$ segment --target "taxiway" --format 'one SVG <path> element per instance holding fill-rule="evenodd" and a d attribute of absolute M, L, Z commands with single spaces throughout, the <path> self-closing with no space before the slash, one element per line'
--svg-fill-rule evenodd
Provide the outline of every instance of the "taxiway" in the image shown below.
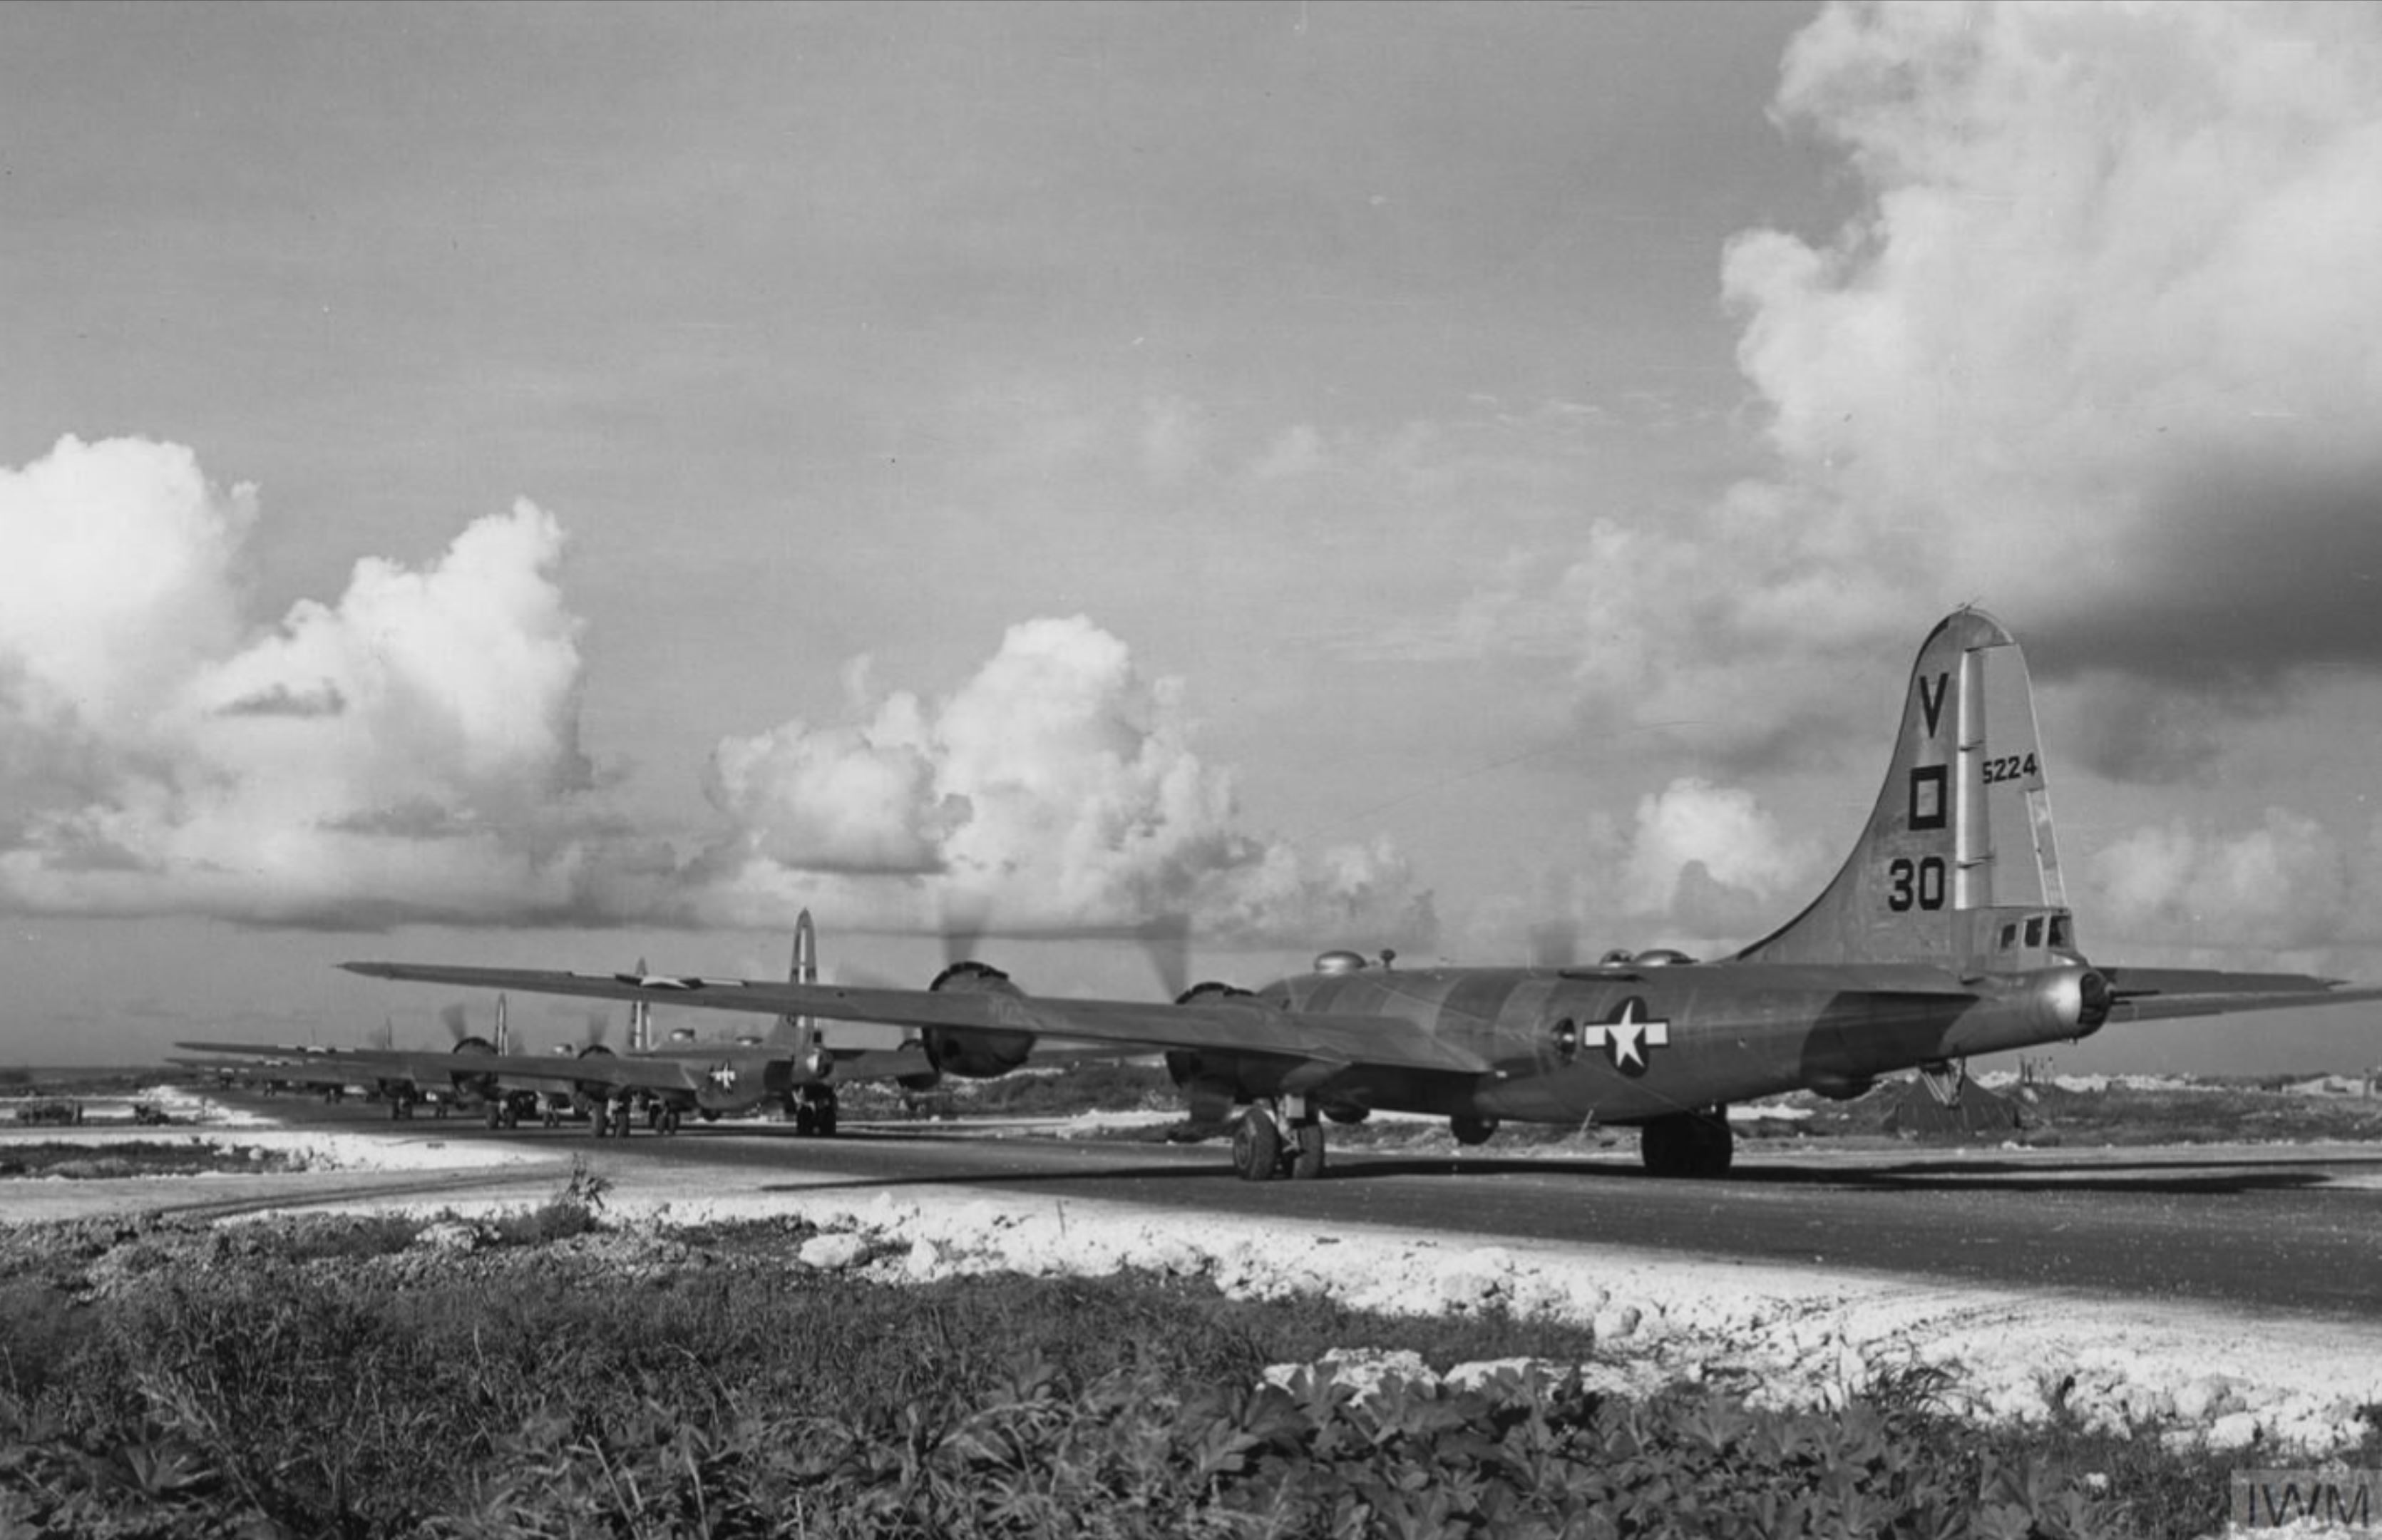
<path fill-rule="evenodd" d="M 493 1133 L 458 1121 L 437 1137 L 583 1158 L 611 1177 L 715 1193 L 896 1193 L 923 1188 L 1128 1204 L 1155 1211 L 1360 1225 L 1496 1240 L 1606 1245 L 1744 1263 L 1894 1274 L 2031 1290 L 2074 1290 L 2121 1298 L 2206 1301 L 2370 1321 L 2382 1317 L 2382 1148 L 2365 1145 L 2228 1145 L 2116 1150 L 1833 1149 L 1811 1145 L 1749 1145 L 1727 1178 L 1688 1181 L 1646 1177 L 1626 1141 L 1609 1156 L 1580 1158 L 1470 1151 L 1437 1157 L 1335 1150 L 1330 1176 L 1320 1183 L 1245 1183 L 1227 1171 L 1220 1144 L 1176 1146 L 1114 1140 L 987 1137 L 948 1125 L 859 1127 L 830 1141 L 799 1138 L 781 1125 L 740 1122 L 599 1143 L 571 1128 Z M 280 1103 L 281 1115 L 350 1124 L 367 1111 Z"/>

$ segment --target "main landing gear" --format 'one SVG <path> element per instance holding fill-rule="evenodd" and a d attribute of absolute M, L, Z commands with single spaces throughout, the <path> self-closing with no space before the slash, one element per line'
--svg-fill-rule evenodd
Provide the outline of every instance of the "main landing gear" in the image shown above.
<path fill-rule="evenodd" d="M 838 1131 L 838 1098 L 832 1086 L 804 1085 L 795 1092 L 792 1111 L 795 1132 L 798 1137 L 833 1138 Z"/>
<path fill-rule="evenodd" d="M 1652 1176 L 1697 1177 L 1722 1176 L 1727 1172 L 1733 1162 L 1733 1134 L 1727 1122 L 1725 1107 L 1716 1106 L 1655 1117 L 1641 1127 L 1641 1157 L 1645 1169 Z"/>
<path fill-rule="evenodd" d="M 634 1125 L 635 1103 L 629 1101 L 597 1100 L 592 1103 L 589 1115 L 592 1137 L 598 1139 L 629 1137 Z M 681 1124 L 681 1109 L 657 1103 L 649 1103 L 646 1107 L 647 1126 L 657 1133 L 668 1135 L 679 1133 Z"/>
<path fill-rule="evenodd" d="M 1302 1097 L 1285 1097 L 1277 1104 L 1255 1103 L 1246 1108 L 1234 1121 L 1232 1146 L 1234 1167 L 1243 1180 L 1262 1181 L 1284 1177 L 1295 1180 L 1311 1180 L 1322 1177 L 1326 1163 L 1324 1129 L 1318 1112 Z M 1278 1122 L 1274 1106 L 1281 1108 L 1282 1119 Z"/>

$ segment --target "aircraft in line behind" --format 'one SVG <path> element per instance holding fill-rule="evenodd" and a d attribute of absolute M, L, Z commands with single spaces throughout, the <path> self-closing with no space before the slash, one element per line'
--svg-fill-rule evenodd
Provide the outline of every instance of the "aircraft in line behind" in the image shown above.
<path fill-rule="evenodd" d="M 707 1120 L 776 1104 L 785 1107 L 800 1134 L 831 1137 L 838 1131 L 840 1086 L 855 1080 L 891 1079 L 924 1090 L 940 1077 L 922 1048 L 839 1049 L 822 1042 L 815 1018 L 783 1012 L 770 1032 L 726 1043 L 702 1041 L 683 1029 L 659 1043 L 650 1042 L 649 999 L 632 1004 L 629 1051 L 619 1053 L 598 1042 L 547 1056 L 512 1053 L 499 994 L 497 1041 L 461 1035 L 451 1053 L 314 1049 L 307 1065 L 379 1085 L 395 1118 L 409 1116 L 417 1101 L 456 1098 L 484 1108 L 490 1127 L 510 1127 L 534 1115 L 553 1125 L 565 1108 L 586 1116 L 596 1138 L 626 1136 L 641 1113 L 657 1131 L 676 1132 L 689 1113 Z M 807 909 L 797 919 L 788 988 L 818 988 L 816 931 Z M 185 1042 L 177 1045 L 200 1052 L 287 1057 L 293 1049 L 261 1044 Z"/>
<path fill-rule="evenodd" d="M 1026 1064 L 1039 1041 L 1062 1038 L 1160 1047 L 1197 1121 L 1233 1118 L 1233 1165 L 1245 1179 L 1314 1178 L 1325 1171 L 1325 1124 L 1389 1110 L 1444 1115 L 1459 1142 L 1482 1143 L 1506 1120 L 1639 1127 L 1645 1167 L 1659 1176 L 1715 1176 L 1732 1164 L 1727 1104 L 1801 1090 L 1850 1100 L 1889 1074 L 1918 1068 L 1954 1087 L 1969 1056 L 2087 1037 L 2109 1023 L 2382 999 L 2382 992 L 2307 975 L 2096 966 L 2082 952 L 2059 869 L 2031 685 L 2016 639 L 1984 610 L 1963 608 L 1934 627 L 1916 656 L 1884 787 L 1848 859 L 1815 901 L 1775 932 L 1725 959 L 1699 962 L 1669 950 L 1611 955 L 1596 967 L 1390 968 L 1341 950 L 1320 955 L 1312 971 L 1253 992 L 1209 982 L 1170 1004 L 1030 997 L 988 965 L 950 967 L 927 992 L 642 973 L 606 975 L 392 962 L 350 962 L 349 970 L 386 979 L 909 1026 L 936 1071 L 991 1078 Z"/>

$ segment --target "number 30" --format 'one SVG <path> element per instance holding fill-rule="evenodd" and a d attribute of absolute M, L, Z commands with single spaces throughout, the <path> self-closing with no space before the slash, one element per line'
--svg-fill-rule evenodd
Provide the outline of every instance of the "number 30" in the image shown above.
<path fill-rule="evenodd" d="M 1941 910 L 1946 901 L 1946 864 L 1942 857 L 1930 856 L 1914 863 L 1907 857 L 1897 857 L 1889 863 L 1889 908 L 1896 913 L 1907 912 L 1914 906 L 1926 911 Z"/>

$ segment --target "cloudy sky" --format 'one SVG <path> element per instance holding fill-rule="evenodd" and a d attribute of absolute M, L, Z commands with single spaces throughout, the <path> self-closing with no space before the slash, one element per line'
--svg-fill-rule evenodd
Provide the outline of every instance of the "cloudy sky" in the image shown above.
<path fill-rule="evenodd" d="M 441 1041 L 443 997 L 334 973 L 344 956 L 770 972 L 806 903 L 835 964 L 922 982 L 953 926 L 1037 989 L 1147 994 L 1168 970 L 1115 931 L 1187 915 L 1194 973 L 1257 983 L 1333 944 L 1457 962 L 1519 962 L 1549 932 L 1576 947 L 1741 944 L 1799 907 L 1832 871 L 1872 797 L 1911 650 L 1948 607 L 1982 602 L 2028 645 L 2082 941 L 2101 960 L 2297 967 L 2382 979 L 2382 807 L 2368 803 L 2382 696 L 2382 23 L 2369 6 L 0 6 L 0 1060 L 136 1060 L 191 1033 Z M 2382 1022 L 2350 1012 L 2115 1032 L 2063 1063 L 2360 1065 L 2382 1060 Z M 577 1032 L 584 1007 L 526 1006 L 532 1035 Z"/>

